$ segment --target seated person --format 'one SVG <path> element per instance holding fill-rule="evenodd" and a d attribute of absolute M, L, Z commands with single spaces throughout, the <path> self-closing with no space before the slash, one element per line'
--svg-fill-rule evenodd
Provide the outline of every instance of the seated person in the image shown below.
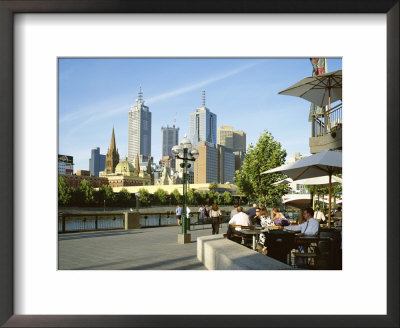
<path fill-rule="evenodd" d="M 251 217 L 249 217 L 251 221 L 252 225 L 261 225 L 261 209 L 257 207 L 256 210 L 255 216 Z"/>
<path fill-rule="evenodd" d="M 320 209 L 318 206 L 317 209 L 314 213 L 314 219 L 316 219 L 320 224 L 324 224 L 326 222 L 326 218 L 324 214 Z"/>
<path fill-rule="evenodd" d="M 314 214 L 314 210 L 309 207 L 303 210 L 303 216 L 306 221 L 298 225 L 294 225 L 282 227 L 281 229 L 298 232 L 298 236 L 310 235 L 309 236 L 317 235 L 319 231 L 319 222 L 313 218 Z"/>
<path fill-rule="evenodd" d="M 336 211 L 335 212 L 334 217 L 342 217 L 342 210 L 341 206 L 338 206 Z"/>
<path fill-rule="evenodd" d="M 227 238 L 232 240 L 237 241 L 232 234 L 234 229 L 231 225 L 251 226 L 251 222 L 248 215 L 247 214 L 243 212 L 243 208 L 239 205 L 237 208 L 238 213 L 233 216 L 228 223 Z"/>

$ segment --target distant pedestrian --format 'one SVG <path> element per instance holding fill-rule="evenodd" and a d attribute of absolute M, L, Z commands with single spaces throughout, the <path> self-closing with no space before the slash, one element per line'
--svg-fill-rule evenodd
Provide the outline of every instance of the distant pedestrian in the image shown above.
<path fill-rule="evenodd" d="M 203 224 L 205 217 L 205 206 L 204 208 L 201 204 L 198 210 L 199 216 L 199 222 L 200 220 Z"/>
<path fill-rule="evenodd" d="M 220 217 L 222 216 L 221 212 L 216 204 L 215 203 L 212 205 L 212 209 L 210 211 L 210 215 L 212 222 L 212 234 L 218 234 L 219 232 L 219 227 Z"/>
<path fill-rule="evenodd" d="M 205 216 L 206 221 L 207 219 L 208 218 L 210 217 L 210 209 L 207 204 L 206 206 L 205 204 L 205 212 L 204 210 Z"/>
<path fill-rule="evenodd" d="M 178 224 L 179 225 L 181 225 L 182 207 L 181 209 L 180 204 L 178 204 L 176 208 L 176 216 Z"/>

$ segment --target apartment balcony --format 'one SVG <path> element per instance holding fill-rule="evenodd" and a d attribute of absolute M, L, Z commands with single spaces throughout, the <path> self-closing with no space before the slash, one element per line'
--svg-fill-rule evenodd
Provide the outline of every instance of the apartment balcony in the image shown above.
<path fill-rule="evenodd" d="M 324 116 L 314 118 L 312 125 L 312 135 L 309 139 L 310 153 L 313 154 L 317 153 L 325 149 L 342 149 L 342 129 L 343 125 L 342 118 L 342 103 L 334 107 L 329 111 L 326 112 Z"/>

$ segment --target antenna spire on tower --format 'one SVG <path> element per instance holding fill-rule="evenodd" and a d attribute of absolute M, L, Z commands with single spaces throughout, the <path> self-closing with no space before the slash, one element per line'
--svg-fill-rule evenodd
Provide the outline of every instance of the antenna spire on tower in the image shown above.
<path fill-rule="evenodd" d="M 202 107 L 205 107 L 205 90 L 202 90 Z"/>
<path fill-rule="evenodd" d="M 141 85 L 140 84 L 138 95 L 138 101 L 142 102 L 143 100 L 143 94 Z"/>

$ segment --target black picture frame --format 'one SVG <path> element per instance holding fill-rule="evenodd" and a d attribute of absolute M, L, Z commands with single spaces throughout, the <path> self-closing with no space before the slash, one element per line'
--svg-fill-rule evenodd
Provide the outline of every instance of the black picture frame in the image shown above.
<path fill-rule="evenodd" d="M 399 53 L 399 0 L 393 0 L 269 0 L 212 0 L 193 1 L 177 0 L 150 0 L 144 1 L 114 0 L 70 1 L 40 0 L 36 1 L 0 0 L 0 106 L 1 110 L 0 127 L 0 185 L 0 324 L 6 327 L 145 327 L 162 326 L 189 327 L 207 326 L 256 327 L 298 327 L 399 327 L 399 200 Z M 101 315 L 14 315 L 13 299 L 13 217 L 14 187 L 13 136 L 15 132 L 13 124 L 13 18 L 15 13 L 385 13 L 387 18 L 387 224 L 387 315 L 349 315 L 345 316 L 337 315 L 284 316 L 276 315 L 263 316 L 257 315 L 246 316 L 218 315 L 213 316 L 189 315 L 158 316 L 154 315 Z"/>

